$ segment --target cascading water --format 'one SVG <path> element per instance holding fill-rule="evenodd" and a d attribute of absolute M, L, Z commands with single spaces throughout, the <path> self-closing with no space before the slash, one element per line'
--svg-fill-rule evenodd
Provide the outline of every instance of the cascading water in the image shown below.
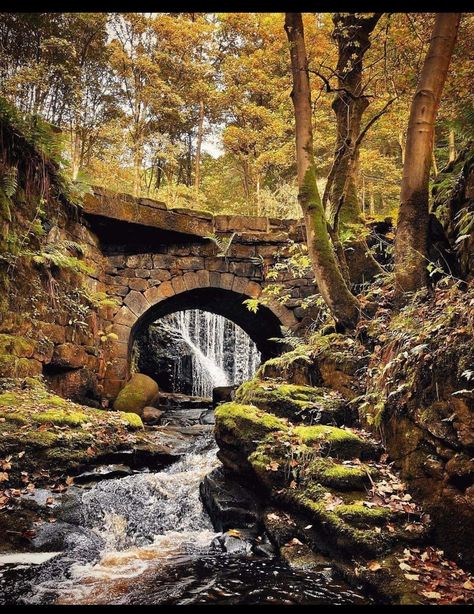
<path fill-rule="evenodd" d="M 184 341 L 191 351 L 191 372 L 192 390 L 190 394 L 207 397 L 211 396 L 213 387 L 239 384 L 251 378 L 254 374 L 261 360 L 261 356 L 255 344 L 241 328 L 226 318 L 209 312 L 195 309 L 182 311 L 166 316 L 167 323 L 174 332 L 176 336 Z M 175 391 L 180 391 L 180 382 L 185 381 L 186 377 L 185 370 L 190 367 L 181 359 L 176 365 L 174 377 L 174 385 Z"/>
<path fill-rule="evenodd" d="M 366 600 L 359 594 L 332 577 L 330 566 L 318 571 L 293 570 L 277 559 L 219 553 L 209 546 L 216 535 L 199 499 L 199 483 L 208 472 L 218 465 L 213 437 L 209 434 L 198 440 L 180 460 L 161 472 L 145 472 L 117 479 L 111 479 L 79 491 L 75 517 L 80 527 L 64 524 L 62 529 L 72 534 L 65 552 L 50 552 L 51 559 L 33 568 L 21 564 L 8 571 L 0 572 L 0 604 L 31 604 L 84 605 L 128 604 L 132 605 L 249 604 L 365 604 Z"/>

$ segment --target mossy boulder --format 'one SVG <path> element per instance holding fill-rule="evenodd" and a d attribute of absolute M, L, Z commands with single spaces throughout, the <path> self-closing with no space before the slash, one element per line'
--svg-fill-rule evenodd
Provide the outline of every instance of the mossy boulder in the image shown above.
<path fill-rule="evenodd" d="M 363 490 L 366 486 L 370 485 L 370 480 L 371 470 L 367 466 L 362 464 L 357 466 L 351 467 L 336 462 L 329 458 L 320 458 L 310 463 L 306 472 L 307 478 L 328 487 L 338 490 L 348 491 Z"/>
<path fill-rule="evenodd" d="M 346 403 L 339 394 L 327 389 L 293 384 L 282 384 L 275 381 L 262 380 L 257 377 L 239 386 L 235 394 L 235 400 L 240 403 L 251 404 L 278 416 L 288 418 L 294 422 L 317 422 L 333 424 L 343 423 Z"/>
<path fill-rule="evenodd" d="M 376 458 L 379 452 L 377 445 L 368 440 L 364 439 L 351 430 L 323 425 L 315 425 L 313 426 L 298 426 L 294 428 L 294 432 L 301 440 L 305 444 L 311 446 L 317 446 L 322 454 L 331 456 L 337 458 L 346 459 L 361 458 L 365 459 Z"/>
<path fill-rule="evenodd" d="M 114 408 L 116 411 L 136 413 L 140 416 L 146 406 L 153 405 L 152 402 L 159 393 L 159 388 L 157 383 L 147 375 L 137 373 L 132 375 L 128 382 L 120 392 L 114 403 Z"/>
<path fill-rule="evenodd" d="M 244 405 L 234 402 L 219 405 L 215 412 L 215 437 L 219 448 L 218 457 L 229 470 L 238 473 L 242 472 L 253 473 L 247 458 L 270 433 L 283 432 L 288 431 L 288 424 L 285 420 L 264 412 L 253 405 Z"/>
<path fill-rule="evenodd" d="M 288 424 L 285 420 L 269 414 L 252 405 L 245 405 L 235 402 L 230 402 L 218 406 L 215 412 L 215 431 L 216 439 L 219 445 L 231 445 L 234 447 L 241 447 L 243 452 L 249 453 L 255 450 L 258 445 L 269 433 L 279 431 L 288 431 Z"/>

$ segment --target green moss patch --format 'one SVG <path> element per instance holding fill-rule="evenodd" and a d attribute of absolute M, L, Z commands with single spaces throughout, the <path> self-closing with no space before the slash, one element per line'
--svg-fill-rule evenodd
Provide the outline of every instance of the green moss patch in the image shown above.
<path fill-rule="evenodd" d="M 283 420 L 265 412 L 252 405 L 245 405 L 235 402 L 231 402 L 220 405 L 215 412 L 216 426 L 216 438 L 218 442 L 226 443 L 235 447 L 242 446 L 244 451 L 253 451 L 262 440 L 270 433 L 276 431 L 288 431 L 288 424 Z"/>
<path fill-rule="evenodd" d="M 321 458 L 311 463 L 306 472 L 309 479 L 316 481 L 325 486 L 338 490 L 362 490 L 366 486 L 370 484 L 370 471 L 368 467 L 364 465 L 353 467 L 348 467 L 342 464 L 334 462 L 331 458 Z"/>
<path fill-rule="evenodd" d="M 372 443 L 361 438 L 353 432 L 349 430 L 323 425 L 315 425 L 313 426 L 301 426 L 295 427 L 294 432 L 306 445 L 319 446 L 323 453 L 337 458 L 350 459 L 363 456 L 367 458 L 373 457 L 376 453 L 376 448 Z"/>
<path fill-rule="evenodd" d="M 280 384 L 274 381 L 263 380 L 255 378 L 243 384 L 237 389 L 235 400 L 242 403 L 254 405 L 278 416 L 288 418 L 293 421 L 307 421 L 329 423 L 340 422 L 343 418 L 345 404 L 341 396 L 327 389 L 301 385 L 289 384 Z"/>

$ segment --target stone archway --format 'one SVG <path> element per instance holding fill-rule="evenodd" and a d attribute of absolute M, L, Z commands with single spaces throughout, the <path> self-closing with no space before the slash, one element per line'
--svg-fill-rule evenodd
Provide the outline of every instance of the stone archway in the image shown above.
<path fill-rule="evenodd" d="M 294 313 L 277 302 L 261 307 L 256 315 L 250 312 L 243 303 L 245 299 L 258 297 L 262 291 L 261 284 L 229 273 L 203 271 L 191 272 L 180 275 L 142 292 L 136 291 L 129 292 L 122 306 L 113 317 L 113 331 L 117 336 L 111 347 L 109 364 L 106 371 L 104 381 L 104 393 L 111 398 L 115 397 L 129 375 L 131 350 L 136 331 L 161 316 L 187 308 L 199 308 L 219 314 L 235 322 L 254 340 L 265 359 L 278 354 L 278 344 L 269 341 L 269 338 L 280 336 L 280 326 L 291 328 L 297 323 Z"/>

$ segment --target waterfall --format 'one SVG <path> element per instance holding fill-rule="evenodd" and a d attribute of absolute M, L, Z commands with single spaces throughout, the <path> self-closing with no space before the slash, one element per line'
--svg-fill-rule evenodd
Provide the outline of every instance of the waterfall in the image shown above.
<path fill-rule="evenodd" d="M 261 360 L 261 356 L 255 344 L 241 328 L 229 320 L 219 315 L 196 309 L 178 312 L 162 318 L 186 344 L 190 351 L 191 356 L 192 384 L 192 394 L 198 396 L 211 396 L 213 387 L 239 384 L 253 376 Z M 189 369 L 189 365 L 184 359 L 177 362 L 174 376 L 175 390 L 180 391 L 180 381 L 184 380 L 184 370 Z"/>

